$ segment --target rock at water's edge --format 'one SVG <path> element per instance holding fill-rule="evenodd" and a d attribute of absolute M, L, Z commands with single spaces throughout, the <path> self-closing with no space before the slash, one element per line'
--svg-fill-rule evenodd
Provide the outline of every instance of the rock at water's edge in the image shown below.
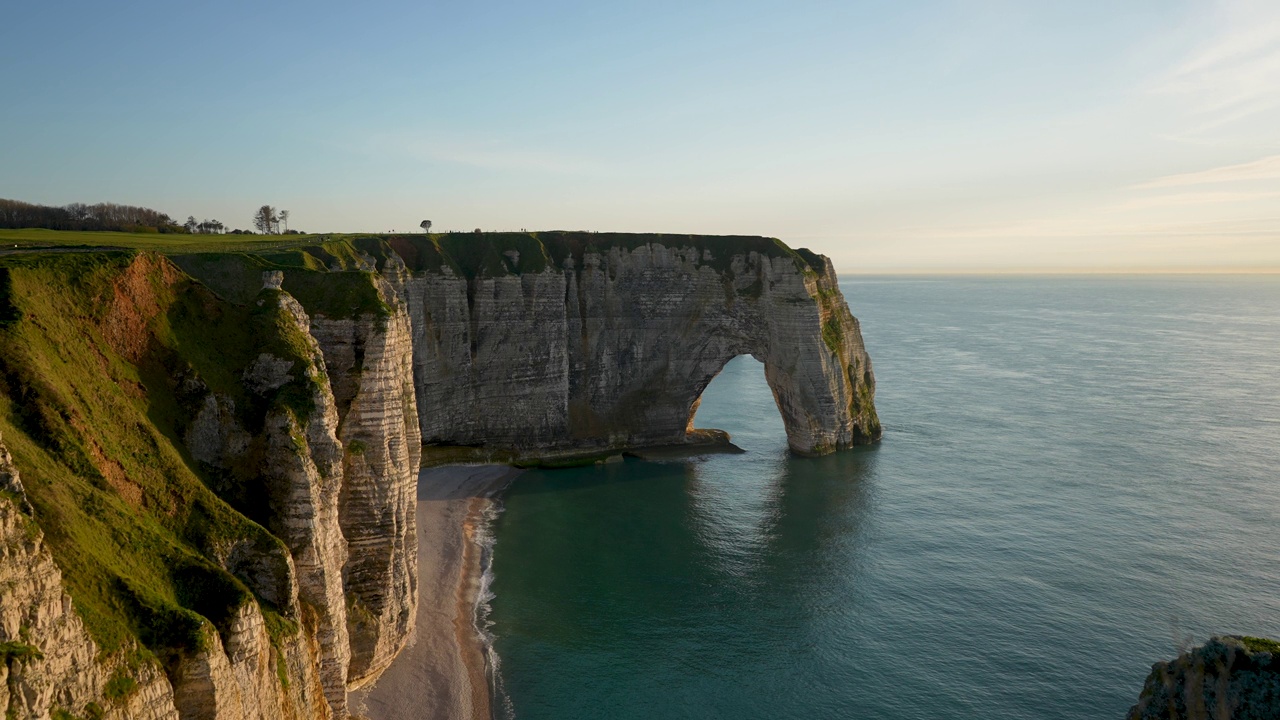
<path fill-rule="evenodd" d="M 1213 637 L 1202 646 L 1183 653 L 1173 661 L 1154 663 L 1138 701 L 1127 714 L 1128 720 L 1262 720 L 1280 718 L 1280 643 L 1271 640 L 1240 636 Z"/>

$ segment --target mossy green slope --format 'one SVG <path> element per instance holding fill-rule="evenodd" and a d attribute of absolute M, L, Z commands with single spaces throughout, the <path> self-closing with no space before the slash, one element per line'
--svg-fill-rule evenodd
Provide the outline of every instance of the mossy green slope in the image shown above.
<path fill-rule="evenodd" d="M 435 272 L 446 266 L 458 274 L 470 277 L 540 272 L 551 266 L 559 268 L 569 259 L 575 260 L 575 267 L 582 268 L 582 255 L 592 253 L 606 254 L 613 249 L 632 251 L 651 244 L 663 245 L 668 248 L 693 248 L 702 253 L 706 263 L 720 270 L 728 269 L 734 256 L 755 252 L 766 257 L 782 257 L 792 260 L 801 269 L 819 267 L 816 255 L 806 250 L 793 250 L 777 239 L 755 236 L 724 236 L 642 233 L 605 233 L 562 231 L 529 233 L 451 233 L 424 235 L 387 236 L 375 238 L 402 257 L 410 270 Z"/>
<path fill-rule="evenodd" d="M 198 382 L 234 398 L 248 425 L 270 405 L 283 405 L 300 414 L 308 411 L 309 392 L 292 382 L 267 398 L 247 398 L 238 379 L 244 367 L 261 351 L 306 362 L 272 303 L 235 305 L 217 297 L 158 255 L 118 252 L 0 257 L 0 432 L 22 473 L 32 508 L 85 625 L 106 652 L 125 651 L 140 646 L 163 660 L 204 645 L 209 622 L 222 630 L 234 610 L 254 598 L 248 586 L 215 562 L 230 545 L 245 544 L 284 563 L 288 551 L 274 536 L 213 492 L 183 447 L 181 436 L 195 409 L 183 390 Z M 270 627 L 288 629 L 266 606 Z"/>

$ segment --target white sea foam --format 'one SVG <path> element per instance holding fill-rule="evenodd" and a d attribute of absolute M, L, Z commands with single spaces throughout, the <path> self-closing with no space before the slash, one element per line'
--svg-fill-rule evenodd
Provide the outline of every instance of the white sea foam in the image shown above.
<path fill-rule="evenodd" d="M 491 700 L 491 716 L 503 720 L 515 720 L 515 711 L 502 680 L 500 659 L 494 647 L 495 636 L 492 631 L 493 623 L 489 618 L 492 609 L 491 602 L 495 596 L 492 590 L 493 575 L 492 562 L 495 540 L 492 530 L 492 524 L 502 512 L 503 505 L 500 499 L 494 498 L 485 506 L 475 526 L 472 540 L 480 550 L 481 573 L 473 613 L 473 626 L 480 640 L 484 656 Z"/>

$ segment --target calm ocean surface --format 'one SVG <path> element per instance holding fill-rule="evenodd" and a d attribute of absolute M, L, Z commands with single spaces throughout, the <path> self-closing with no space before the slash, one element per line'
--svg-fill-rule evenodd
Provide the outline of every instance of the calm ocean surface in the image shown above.
<path fill-rule="evenodd" d="M 880 447 L 816 459 L 792 458 L 760 364 L 748 357 L 733 360 L 707 390 L 696 424 L 727 429 L 747 454 L 525 474 L 511 487 L 496 522 L 490 619 L 508 711 L 521 720 L 609 718 L 1118 718 L 1132 705 L 1152 662 L 1172 655 L 1177 638 L 1239 633 L 1280 637 L 1280 277 L 905 279 L 846 278 L 841 286 L 862 327 L 878 380 L 877 405 L 887 432 Z"/>

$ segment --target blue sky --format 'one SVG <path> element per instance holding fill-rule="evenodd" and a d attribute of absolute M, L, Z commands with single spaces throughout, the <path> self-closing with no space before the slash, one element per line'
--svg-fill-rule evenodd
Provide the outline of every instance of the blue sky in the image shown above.
<path fill-rule="evenodd" d="M 292 211 L 291 225 L 310 231 L 409 230 L 428 217 L 438 229 L 558 229 L 765 234 L 827 253 L 842 272 L 994 270 L 1280 269 L 1280 2 L 1131 0 L 1119 2 L 529 2 L 213 3 L 79 3 L 50 1 L 9 7 L 1 29 L 0 196 L 50 204 L 110 200 L 247 227 L 254 208 L 266 202 Z"/>

